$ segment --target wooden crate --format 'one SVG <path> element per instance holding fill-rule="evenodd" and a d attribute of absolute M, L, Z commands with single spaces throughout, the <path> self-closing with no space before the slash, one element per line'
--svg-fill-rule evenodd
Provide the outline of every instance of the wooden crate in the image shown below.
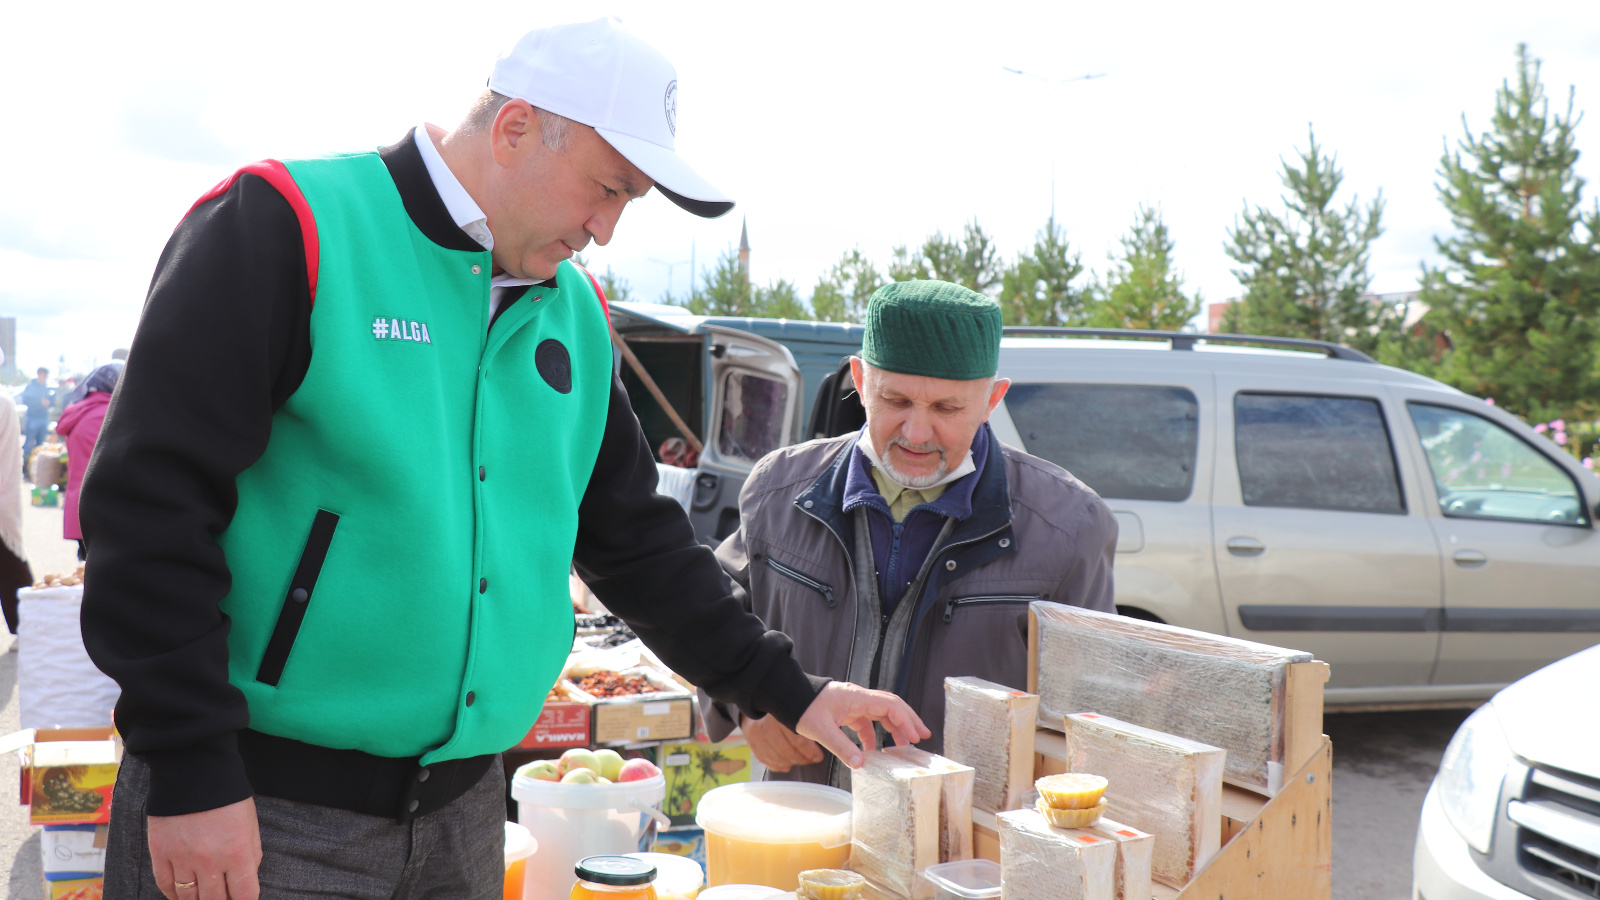
<path fill-rule="evenodd" d="M 1222 848 L 1182 891 L 1156 884 L 1153 900 L 1280 900 L 1289 896 L 1302 900 L 1331 900 L 1332 840 L 1331 799 L 1331 741 L 1322 733 L 1323 691 L 1330 670 L 1326 663 L 1315 661 L 1288 665 L 1285 701 L 1285 772 L 1290 772 L 1277 796 L 1271 798 L 1231 785 L 1224 785 Z M 999 846 L 994 815 L 974 810 L 974 851 L 978 857 L 999 861 Z M 1060 771 L 1047 757 L 1036 756 L 1036 775 Z"/>

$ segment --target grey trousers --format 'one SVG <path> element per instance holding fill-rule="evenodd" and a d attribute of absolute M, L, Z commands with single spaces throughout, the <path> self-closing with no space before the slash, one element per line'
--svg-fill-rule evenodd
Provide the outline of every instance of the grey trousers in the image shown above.
<path fill-rule="evenodd" d="M 370 898 L 376 900 L 493 900 L 502 896 L 506 777 L 497 762 L 475 786 L 442 810 L 401 825 L 394 820 L 269 797 L 255 797 L 263 852 L 259 876 L 262 900 L 282 898 Z M 146 808 L 150 770 L 134 756 L 127 754 L 123 760 L 114 793 L 106 857 L 105 900 L 161 900 L 149 853 Z"/>

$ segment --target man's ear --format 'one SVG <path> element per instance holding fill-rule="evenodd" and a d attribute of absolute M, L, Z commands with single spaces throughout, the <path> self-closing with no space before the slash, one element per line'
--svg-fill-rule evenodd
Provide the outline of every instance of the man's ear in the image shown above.
<path fill-rule="evenodd" d="M 850 362 L 852 379 L 858 396 L 865 406 L 864 377 L 864 363 L 860 357 L 852 356 Z"/>
<path fill-rule="evenodd" d="M 490 132 L 490 142 L 495 162 L 501 166 L 510 167 L 515 158 L 528 150 L 527 140 L 538 129 L 538 114 L 526 100 L 512 99 L 503 105 L 497 114 Z"/>
<path fill-rule="evenodd" d="M 1001 378 L 996 378 L 992 387 L 984 420 L 986 422 L 1007 392 L 1011 383 L 1009 379 Z"/>

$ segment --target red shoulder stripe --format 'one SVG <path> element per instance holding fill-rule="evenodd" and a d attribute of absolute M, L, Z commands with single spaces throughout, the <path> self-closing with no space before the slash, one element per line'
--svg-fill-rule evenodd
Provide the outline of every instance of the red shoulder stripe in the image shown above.
<path fill-rule="evenodd" d="M 589 280 L 596 294 L 599 299 L 608 324 L 610 323 L 608 301 L 604 292 L 592 274 L 584 267 L 575 262 L 572 264 L 578 268 Z"/>
<path fill-rule="evenodd" d="M 224 193 L 231 188 L 241 175 L 252 174 L 262 178 L 270 184 L 288 201 L 300 224 L 305 254 L 309 290 L 312 304 L 315 304 L 319 266 L 319 243 L 315 220 L 309 205 L 293 178 L 281 162 L 274 160 L 263 160 L 243 167 L 215 186 L 197 200 L 185 215 L 191 213 L 200 205 Z"/>

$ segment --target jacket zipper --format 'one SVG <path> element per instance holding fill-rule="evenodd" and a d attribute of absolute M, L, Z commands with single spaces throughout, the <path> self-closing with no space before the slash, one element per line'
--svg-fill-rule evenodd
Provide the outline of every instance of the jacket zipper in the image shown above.
<path fill-rule="evenodd" d="M 946 624 L 950 623 L 957 607 L 962 605 L 1029 603 L 1039 600 L 1041 595 L 1033 594 L 998 594 L 994 595 L 983 595 L 959 598 L 952 598 L 946 601 L 943 620 Z"/>
<path fill-rule="evenodd" d="M 831 587 L 785 564 L 778 562 L 772 556 L 767 555 L 764 560 L 770 568 L 779 574 L 812 589 L 823 595 L 827 606 L 831 609 L 837 607 L 837 601 Z"/>

